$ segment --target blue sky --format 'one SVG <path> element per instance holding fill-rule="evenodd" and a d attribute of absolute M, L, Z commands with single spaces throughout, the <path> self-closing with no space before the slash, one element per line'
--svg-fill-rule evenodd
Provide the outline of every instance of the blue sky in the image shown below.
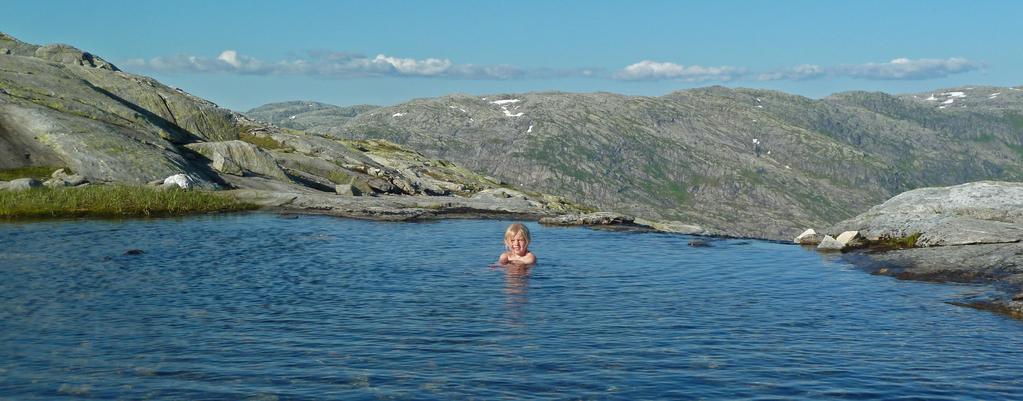
<path fill-rule="evenodd" d="M 604 91 L 640 95 L 662 95 L 678 89 L 715 85 L 774 89 L 816 98 L 847 90 L 876 90 L 894 93 L 920 92 L 965 85 L 1015 86 L 1023 84 L 1022 1 L 687 1 L 281 1 L 38 1 L 7 3 L 2 31 L 32 44 L 67 43 L 105 58 L 126 71 L 147 75 L 240 112 L 273 101 L 312 100 L 335 104 L 393 104 L 414 98 L 459 93 L 482 94 L 556 90 L 574 92 Z"/>

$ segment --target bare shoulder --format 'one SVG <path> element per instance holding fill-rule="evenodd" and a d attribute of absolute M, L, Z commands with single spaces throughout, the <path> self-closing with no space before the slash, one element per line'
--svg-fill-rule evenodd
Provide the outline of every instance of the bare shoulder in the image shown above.
<path fill-rule="evenodd" d="M 507 264 L 509 261 L 509 256 L 508 252 L 504 252 L 506 253 L 502 253 L 499 257 L 498 263 L 501 264 Z"/>
<path fill-rule="evenodd" d="M 536 263 L 537 258 L 536 257 L 532 252 L 528 252 L 527 254 L 522 257 L 522 262 L 526 263 L 527 264 L 532 264 Z"/>

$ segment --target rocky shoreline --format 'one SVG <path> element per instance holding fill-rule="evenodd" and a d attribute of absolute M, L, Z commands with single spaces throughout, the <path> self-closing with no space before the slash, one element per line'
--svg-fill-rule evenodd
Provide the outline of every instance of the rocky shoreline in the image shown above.
<path fill-rule="evenodd" d="M 922 188 L 902 193 L 860 215 L 841 222 L 818 233 L 806 233 L 793 241 L 805 245 L 816 245 L 821 251 L 841 251 L 843 259 L 871 273 L 915 281 L 992 284 L 999 292 L 998 296 L 961 303 L 965 306 L 1005 313 L 1023 319 L 1023 183 L 983 181 L 947 187 Z M 840 241 L 843 234 L 849 241 Z"/>

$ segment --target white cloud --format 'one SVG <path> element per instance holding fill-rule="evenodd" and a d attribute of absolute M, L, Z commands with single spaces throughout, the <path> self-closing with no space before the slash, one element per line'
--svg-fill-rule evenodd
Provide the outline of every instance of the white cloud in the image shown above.
<path fill-rule="evenodd" d="M 237 58 L 237 52 L 233 50 L 225 50 L 219 55 L 217 59 L 226 63 L 236 68 L 240 67 L 240 63 Z"/>
<path fill-rule="evenodd" d="M 840 66 L 836 68 L 836 74 L 857 78 L 891 80 L 900 80 L 904 79 L 911 80 L 920 79 L 939 78 L 954 74 L 967 72 L 980 69 L 981 65 L 962 58 L 934 59 L 918 59 L 898 58 L 886 63 L 869 63 L 865 64 Z"/>
<path fill-rule="evenodd" d="M 707 67 L 696 65 L 687 66 L 669 62 L 659 62 L 648 60 L 644 60 L 628 66 L 614 74 L 613 78 L 624 80 L 679 80 L 688 82 L 709 81 L 713 80 L 726 81 L 738 78 L 745 74 L 745 69 L 727 66 L 713 67 Z"/>
<path fill-rule="evenodd" d="M 830 77 L 847 77 L 863 79 L 886 80 L 915 80 L 945 77 L 954 74 L 963 73 L 981 69 L 983 65 L 963 58 L 933 59 L 918 59 L 898 58 L 884 63 L 868 63 L 856 65 L 838 65 L 834 66 L 802 65 L 792 68 L 760 74 L 757 79 L 764 81 L 771 80 L 803 80 Z"/>
<path fill-rule="evenodd" d="M 808 64 L 803 64 L 793 68 L 766 73 L 760 74 L 757 79 L 763 81 L 776 80 L 807 80 L 822 77 L 827 74 L 827 70 L 825 68 L 818 65 Z"/>
<path fill-rule="evenodd" d="M 513 65 L 487 65 L 459 64 L 446 58 L 407 58 L 379 54 L 374 57 L 344 52 L 312 51 L 275 62 L 267 62 L 227 49 L 214 58 L 186 55 L 126 60 L 121 67 L 143 71 L 201 73 L 229 73 L 253 75 L 299 75 L 332 78 L 382 77 L 429 77 L 459 79 L 482 79 L 499 80 L 529 78 L 588 78 L 639 81 L 673 80 L 685 82 L 730 81 L 746 78 L 753 78 L 761 81 L 782 80 L 804 80 L 843 77 L 880 80 L 911 80 L 937 78 L 981 69 L 984 65 L 961 58 L 933 59 L 897 58 L 888 62 L 826 66 L 806 64 L 786 69 L 764 72 L 754 75 L 744 67 L 687 65 L 649 60 L 640 61 L 615 72 L 594 68 L 557 69 L 538 67 L 526 68 Z"/>
<path fill-rule="evenodd" d="M 394 68 L 399 74 L 408 75 L 434 76 L 444 74 L 454 65 L 450 60 L 444 59 L 429 58 L 424 60 L 419 60 L 408 58 L 403 58 L 391 57 L 380 54 L 366 63 L 375 66 Z"/>
<path fill-rule="evenodd" d="M 352 53 L 314 51 L 295 58 L 269 63 L 240 54 L 233 50 L 225 50 L 215 58 L 181 55 L 148 59 L 133 59 L 125 61 L 124 66 L 136 68 L 143 71 L 204 73 L 227 72 L 256 75 L 301 75 L 340 78 L 383 76 L 429 77 L 441 77 L 467 79 L 508 79 L 524 77 L 540 77 L 581 75 L 573 71 L 557 71 L 545 69 L 528 70 L 510 65 L 493 65 L 483 66 L 468 64 L 457 64 L 448 59 L 432 58 L 418 59 L 397 57 L 379 54 L 372 58 Z"/>

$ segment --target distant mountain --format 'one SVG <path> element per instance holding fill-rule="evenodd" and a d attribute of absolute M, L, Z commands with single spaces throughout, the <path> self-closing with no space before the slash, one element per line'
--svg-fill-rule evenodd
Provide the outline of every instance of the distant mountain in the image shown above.
<path fill-rule="evenodd" d="M 291 102 L 270 103 L 250 110 L 244 113 L 247 117 L 286 128 L 300 130 L 307 130 L 325 133 L 330 132 L 359 114 L 378 108 L 380 106 L 366 105 L 348 106 L 344 107 L 309 101 L 289 101 Z"/>
<path fill-rule="evenodd" d="M 321 132 L 344 138 L 383 138 L 415 148 L 426 155 L 453 160 L 474 170 L 520 185 L 558 194 L 603 208 L 645 217 L 694 223 L 719 234 L 789 239 L 804 228 L 826 226 L 859 213 L 897 193 L 924 186 L 942 186 L 987 179 L 1023 181 L 1023 90 L 1019 88 L 967 87 L 898 96 L 875 92 L 845 92 L 818 100 L 773 91 L 712 87 L 675 92 L 661 97 L 628 96 L 606 93 L 577 94 L 553 92 L 478 96 L 457 95 L 417 100 L 360 113 L 340 126 L 321 128 Z"/>

